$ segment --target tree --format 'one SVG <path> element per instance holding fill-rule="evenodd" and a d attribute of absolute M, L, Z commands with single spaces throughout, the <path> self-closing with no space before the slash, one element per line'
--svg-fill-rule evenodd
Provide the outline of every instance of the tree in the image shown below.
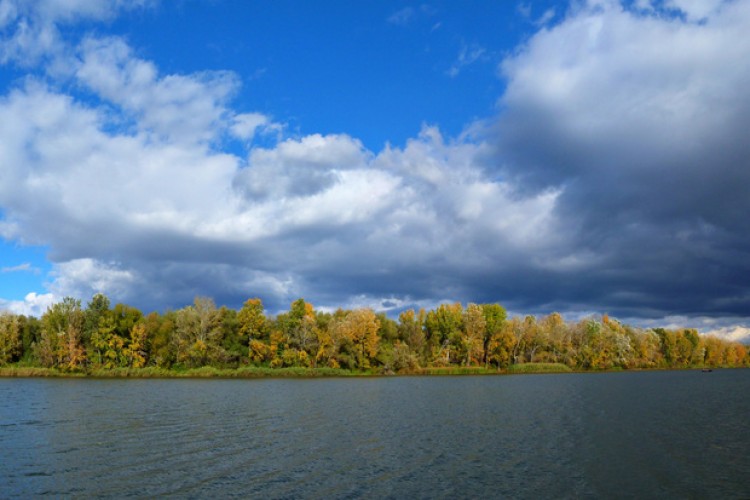
<path fill-rule="evenodd" d="M 143 368 L 146 364 L 147 358 L 146 345 L 148 332 L 146 326 L 142 321 L 134 325 L 130 333 L 130 341 L 124 351 L 124 356 L 128 366 L 135 368 Z"/>
<path fill-rule="evenodd" d="M 0 365 L 11 363 L 18 360 L 21 355 L 22 349 L 22 341 L 19 320 L 18 316 L 10 313 L 2 312 L 0 315 Z"/>
<path fill-rule="evenodd" d="M 458 352 L 458 356 L 464 366 L 475 365 L 483 362 L 485 347 L 486 321 L 482 306 L 474 304 L 469 304 L 464 312 L 463 319 L 463 326 L 457 347 Z"/>
<path fill-rule="evenodd" d="M 661 328 L 655 328 L 653 331 L 658 335 L 660 342 L 661 352 L 665 363 L 669 366 L 674 366 L 677 357 L 676 348 L 676 338 L 674 332 Z"/>
<path fill-rule="evenodd" d="M 88 304 L 84 312 L 84 325 L 82 339 L 83 345 L 88 345 L 92 336 L 100 326 L 101 319 L 108 316 L 111 316 L 110 301 L 108 297 L 101 293 L 96 293 Z"/>
<path fill-rule="evenodd" d="M 425 360 L 426 340 L 424 328 L 426 317 L 426 312 L 421 308 L 417 314 L 412 308 L 403 312 L 399 315 L 398 332 L 399 339 L 409 347 L 410 352 L 414 353 L 423 363 Z"/>
<path fill-rule="evenodd" d="M 108 368 L 119 366 L 119 362 L 121 357 L 121 348 L 124 343 L 115 332 L 115 318 L 111 315 L 103 315 L 98 318 L 98 327 L 91 332 L 87 348 L 89 352 L 88 355 L 90 361 L 97 366 L 104 366 Z"/>
<path fill-rule="evenodd" d="M 306 353 L 308 359 L 313 359 L 314 363 L 317 354 L 318 346 L 318 335 L 317 320 L 313 306 L 300 298 L 291 304 L 290 310 L 288 314 L 279 318 L 283 331 L 288 339 L 289 346 L 293 348 Z"/>
<path fill-rule="evenodd" d="M 483 304 L 481 307 L 485 322 L 485 329 L 483 341 L 483 357 L 482 361 L 485 366 L 489 363 L 488 357 L 490 344 L 493 336 L 497 336 L 503 327 L 507 317 L 507 312 L 500 304 Z"/>
<path fill-rule="evenodd" d="M 81 343 L 84 318 L 79 301 L 71 297 L 65 297 L 62 301 L 49 307 L 42 317 L 42 334 L 38 348 L 40 361 L 46 366 L 73 370 L 81 368 L 86 360 L 85 352 Z"/>
<path fill-rule="evenodd" d="M 223 360 L 225 353 L 221 346 L 222 331 L 219 312 L 211 299 L 203 297 L 195 297 L 194 304 L 176 312 L 176 320 L 174 340 L 176 345 L 176 361 L 187 366 L 196 367 Z"/>
<path fill-rule="evenodd" d="M 425 325 L 428 335 L 428 342 L 431 352 L 433 361 L 439 364 L 449 364 L 451 361 L 451 339 L 455 338 L 456 334 L 460 335 L 463 325 L 463 309 L 460 303 L 452 304 L 441 304 L 436 310 L 428 312 L 426 318 Z"/>
<path fill-rule="evenodd" d="M 142 320 L 143 316 L 142 312 L 136 308 L 124 304 L 118 303 L 113 308 L 112 313 L 115 319 L 115 333 L 123 339 L 127 339 L 136 323 Z"/>
<path fill-rule="evenodd" d="M 574 365 L 575 361 L 570 332 L 568 326 L 559 313 L 554 312 L 541 319 L 538 323 L 538 327 L 539 331 L 545 340 L 546 350 L 538 356 L 542 361 L 551 362 L 561 362 L 570 365 Z"/>
<path fill-rule="evenodd" d="M 21 359 L 31 362 L 38 362 L 38 358 L 34 357 L 37 351 L 36 347 L 41 343 L 41 323 L 38 318 L 31 316 L 26 316 L 20 315 L 18 318 L 22 342 L 22 350 Z"/>
<path fill-rule="evenodd" d="M 239 334 L 245 338 L 259 340 L 266 339 L 268 335 L 268 322 L 264 312 L 264 308 L 261 299 L 257 298 L 253 298 L 246 301 L 238 313 L 237 317 L 239 324 Z"/>
<path fill-rule="evenodd" d="M 380 322 L 374 312 L 368 307 L 347 312 L 341 317 L 334 317 L 329 326 L 329 330 L 333 347 L 334 356 L 341 353 L 336 349 L 348 340 L 352 344 L 356 368 L 369 369 L 378 352 Z"/>
<path fill-rule="evenodd" d="M 147 358 L 151 364 L 161 367 L 170 367 L 176 360 L 175 324 L 176 312 L 170 311 L 161 316 L 157 313 L 153 312 L 144 318 L 143 323 L 147 329 L 146 338 Z"/>

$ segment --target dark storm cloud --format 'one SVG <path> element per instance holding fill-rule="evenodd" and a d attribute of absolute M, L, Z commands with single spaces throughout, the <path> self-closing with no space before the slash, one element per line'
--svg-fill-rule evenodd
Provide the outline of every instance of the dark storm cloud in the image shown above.
<path fill-rule="evenodd" d="M 695 23 L 671 18 L 660 12 L 640 13 L 621 9 L 617 4 L 605 2 L 601 8 L 580 10 L 548 32 L 539 33 L 516 57 L 505 62 L 503 70 L 510 83 L 501 101 L 502 112 L 496 127 L 496 166 L 524 192 L 560 188 L 556 212 L 572 253 L 586 251 L 594 257 L 589 265 L 573 271 L 552 270 L 545 275 L 555 293 L 527 290 L 526 305 L 541 304 L 551 300 L 564 308 L 566 299 L 598 309 L 633 316 L 662 316 L 671 314 L 750 315 L 749 219 L 750 147 L 746 131 L 750 129 L 750 46 L 741 35 L 750 21 L 747 3 L 727 2 L 707 22 Z"/>

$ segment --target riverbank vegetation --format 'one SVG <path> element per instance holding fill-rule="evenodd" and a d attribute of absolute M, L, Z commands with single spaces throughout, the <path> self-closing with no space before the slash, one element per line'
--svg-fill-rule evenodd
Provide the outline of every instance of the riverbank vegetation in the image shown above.
<path fill-rule="evenodd" d="M 572 322 L 555 313 L 539 318 L 532 316 L 508 318 L 505 309 L 497 304 L 443 304 L 432 310 L 405 310 L 395 320 L 366 308 L 322 313 L 302 298 L 292 303 L 288 311 L 269 318 L 260 299 L 248 299 L 240 310 L 216 306 L 211 299 L 198 297 L 193 304 L 178 310 L 145 315 L 137 309 L 120 303 L 112 307 L 107 297 L 98 293 L 84 308 L 79 301 L 68 297 L 48 308 L 41 318 L 0 312 L 0 376 L 41 376 L 74 375 L 101 377 L 286 377 L 349 376 L 380 374 L 438 374 L 535 373 L 596 370 L 750 366 L 750 357 L 746 345 L 700 334 L 694 329 L 643 329 L 629 326 L 605 315 Z"/>

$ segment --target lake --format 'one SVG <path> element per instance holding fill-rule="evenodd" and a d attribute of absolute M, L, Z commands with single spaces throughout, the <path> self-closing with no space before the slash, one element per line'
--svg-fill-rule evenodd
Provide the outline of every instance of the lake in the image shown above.
<path fill-rule="evenodd" d="M 719 370 L 712 373 L 684 371 L 498 376 L 349 378 L 345 379 L 186 380 L 0 379 L 0 497 L 146 497 L 381 498 L 750 498 L 750 370 Z"/>

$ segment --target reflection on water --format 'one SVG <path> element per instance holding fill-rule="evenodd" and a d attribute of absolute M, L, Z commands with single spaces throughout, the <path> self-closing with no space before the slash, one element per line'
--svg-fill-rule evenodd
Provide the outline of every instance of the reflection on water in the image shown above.
<path fill-rule="evenodd" d="M 674 497 L 750 498 L 750 433 L 746 421 L 750 408 L 750 370 L 726 370 L 704 375 L 697 371 L 515 376 L 284 380 L 96 380 L 0 379 L 0 450 L 0 497 L 58 496 L 107 497 L 172 495 L 180 497 L 366 497 L 419 498 L 512 497 L 531 498 Z"/>

